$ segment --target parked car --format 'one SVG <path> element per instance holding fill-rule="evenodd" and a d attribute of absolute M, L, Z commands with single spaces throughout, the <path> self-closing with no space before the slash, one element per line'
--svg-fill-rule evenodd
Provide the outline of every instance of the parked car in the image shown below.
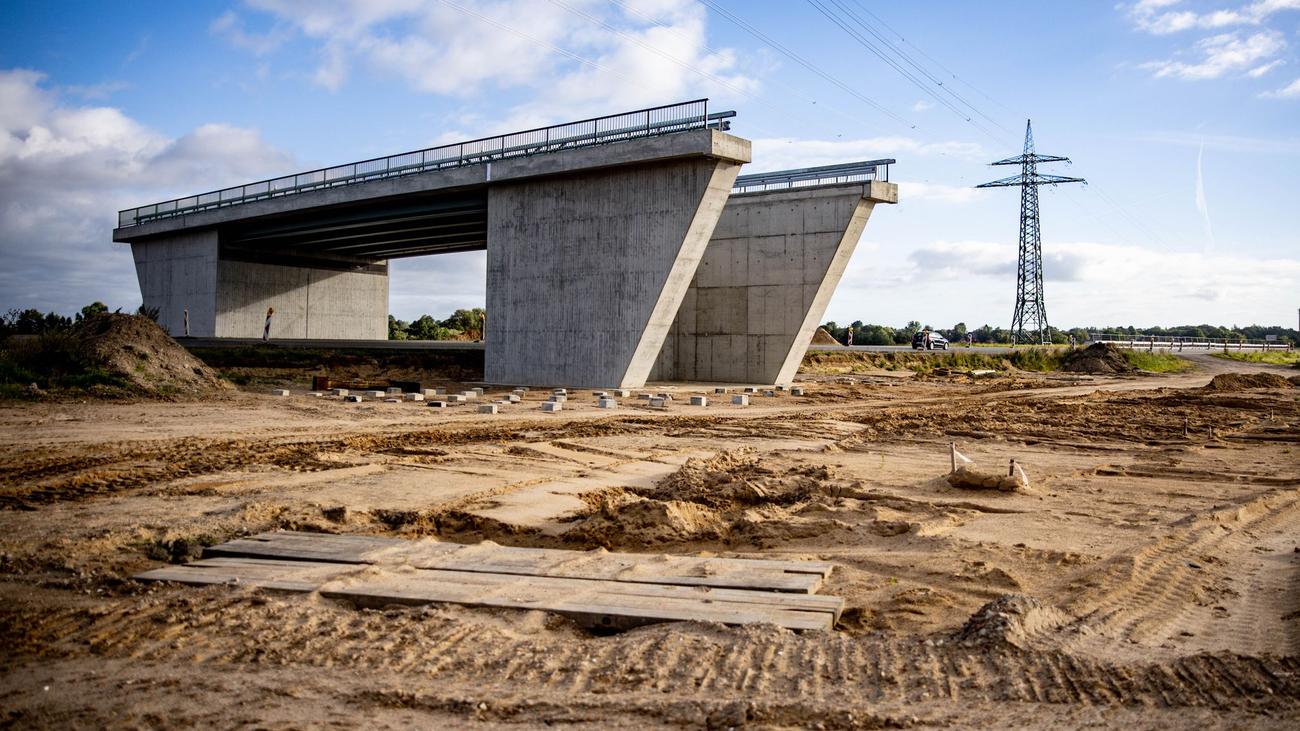
<path fill-rule="evenodd" d="M 944 337 L 936 332 L 930 332 L 930 340 L 929 347 L 925 348 L 925 331 L 918 331 L 914 336 L 912 343 L 913 349 L 934 349 L 947 350 L 949 343 Z"/>

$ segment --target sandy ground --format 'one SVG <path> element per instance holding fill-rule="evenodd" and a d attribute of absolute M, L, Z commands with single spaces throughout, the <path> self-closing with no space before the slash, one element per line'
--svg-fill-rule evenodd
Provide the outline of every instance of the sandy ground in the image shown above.
<path fill-rule="evenodd" d="M 498 416 L 413 404 L 359 404 L 245 393 L 220 403 L 7 404 L 0 411 L 0 724 L 24 727 L 421 727 L 730 728 L 1028 727 L 1295 728 L 1300 724 L 1300 389 L 1203 389 L 1213 374 L 1247 367 L 1202 357 L 1192 373 L 1107 380 L 1040 376 L 914 379 L 891 377 L 808 378 L 808 396 L 755 397 L 750 407 L 685 405 L 686 386 L 666 411 L 629 399 L 615 413 L 595 409 L 589 394 L 574 395 L 559 415 L 538 412 L 539 392 Z M 138 584 L 133 573 L 196 555 L 204 544 L 278 528 L 570 548 L 821 559 L 839 564 L 823 592 L 844 596 L 848 607 L 836 632 L 800 634 L 769 627 L 664 624 L 609 636 L 592 635 L 553 615 L 444 606 L 362 610 L 316 597 Z M 951 441 L 981 469 L 1003 472 L 1014 457 L 1030 476 L 1027 491 L 962 491 L 946 484 Z"/>

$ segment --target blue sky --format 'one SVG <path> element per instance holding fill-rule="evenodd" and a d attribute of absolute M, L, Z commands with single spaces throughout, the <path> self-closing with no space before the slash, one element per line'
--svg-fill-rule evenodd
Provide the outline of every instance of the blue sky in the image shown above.
<path fill-rule="evenodd" d="M 1008 324 L 1013 302 L 1018 203 L 1015 190 L 976 191 L 971 186 L 1005 174 L 987 162 L 1020 152 L 1025 119 L 1032 116 L 1039 150 L 1074 159 L 1052 171 L 1086 177 L 1090 185 L 1042 190 L 1048 319 L 1055 325 L 1295 324 L 1300 299 L 1300 220 L 1295 201 L 1300 176 L 1300 0 L 1130 0 L 1123 2 L 944 2 L 665 0 L 250 0 L 235 2 L 61 4 L 7 1 L 0 10 L 0 243 L 7 262 L 0 274 L 0 309 L 31 306 L 68 312 L 95 298 L 129 309 L 140 301 L 128 247 L 110 241 L 115 210 L 293 171 L 528 127 L 703 96 L 739 112 L 732 131 L 755 142 L 753 171 L 893 156 L 901 204 L 877 208 L 826 317 L 840 321 Z M 395 261 L 389 306 L 397 316 L 438 315 L 485 300 L 482 253 Z M 838 16 L 920 82 L 915 84 L 818 11 Z M 792 52 L 793 59 L 749 30 Z"/>

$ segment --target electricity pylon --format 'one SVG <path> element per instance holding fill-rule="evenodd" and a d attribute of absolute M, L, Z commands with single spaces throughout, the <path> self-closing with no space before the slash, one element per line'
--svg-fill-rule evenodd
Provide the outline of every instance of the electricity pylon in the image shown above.
<path fill-rule="evenodd" d="M 975 186 L 979 188 L 1008 187 L 1021 187 L 1020 226 L 1016 300 L 1011 327 L 1014 343 L 1029 342 L 1047 343 L 1049 338 L 1043 291 L 1043 274 L 1038 186 L 1077 182 L 1086 183 L 1082 178 L 1037 173 L 1038 163 L 1071 162 L 1065 157 L 1035 153 L 1031 123 L 1027 120 L 1024 152 L 1020 155 L 995 162 L 991 165 L 1020 165 L 1020 174 Z"/>

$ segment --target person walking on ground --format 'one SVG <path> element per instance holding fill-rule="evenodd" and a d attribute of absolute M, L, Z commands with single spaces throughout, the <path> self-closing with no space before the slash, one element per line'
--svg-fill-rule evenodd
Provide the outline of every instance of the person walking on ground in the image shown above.
<path fill-rule="evenodd" d="M 853 345 L 853 330 L 851 327 L 847 329 L 846 342 L 846 346 L 851 348 Z"/>
<path fill-rule="evenodd" d="M 932 350 L 932 343 L 931 332 L 927 329 L 923 331 L 923 348 L 926 350 Z"/>

